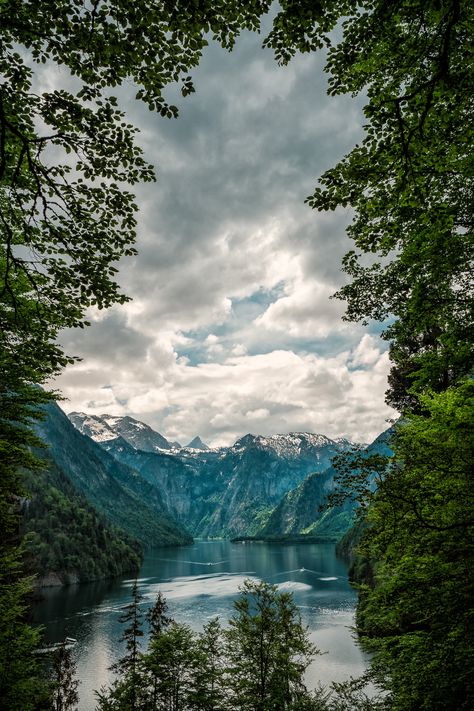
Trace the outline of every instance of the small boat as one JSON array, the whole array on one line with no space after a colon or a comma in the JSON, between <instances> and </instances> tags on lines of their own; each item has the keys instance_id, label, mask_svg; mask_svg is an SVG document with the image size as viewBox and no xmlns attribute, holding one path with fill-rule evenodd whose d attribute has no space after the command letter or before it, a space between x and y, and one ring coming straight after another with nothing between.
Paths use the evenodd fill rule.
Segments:
<instances>
[{"instance_id":1,"label":"small boat","mask_svg":"<svg viewBox=\"0 0 474 711\"><path fill-rule=\"evenodd\" d=\"M45 654L54 652L63 647L70 649L77 643L77 639L71 637L67 637L61 642L51 643L44 647L36 650L35 651L36 654Z\"/></svg>"}]
</instances>

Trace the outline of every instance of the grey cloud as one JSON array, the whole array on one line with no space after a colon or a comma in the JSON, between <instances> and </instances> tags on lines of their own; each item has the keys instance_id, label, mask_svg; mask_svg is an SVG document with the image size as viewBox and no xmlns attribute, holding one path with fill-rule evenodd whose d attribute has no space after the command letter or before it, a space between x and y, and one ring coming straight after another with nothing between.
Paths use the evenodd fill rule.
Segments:
<instances>
[{"instance_id":1,"label":"grey cloud","mask_svg":"<svg viewBox=\"0 0 474 711\"><path fill-rule=\"evenodd\" d=\"M131 364L142 359L144 352L153 344L153 339L143 333L131 330L127 324L126 314L120 309L115 307L107 312L99 312L87 330L77 329L69 329L62 332L60 340L61 344L69 353L79 355L84 359L99 357L106 353L106 357L109 362L116 364Z\"/></svg>"},{"instance_id":2,"label":"grey cloud","mask_svg":"<svg viewBox=\"0 0 474 711\"><path fill-rule=\"evenodd\" d=\"M316 55L297 58L288 68L277 68L271 53L260 50L258 37L246 35L230 56L211 46L195 74L197 94L181 102L181 118L169 123L133 103L128 87L120 92L130 120L142 128L140 141L158 172L158 184L137 187L139 208L139 256L120 263L120 284L135 301L106 315L85 332L67 332L62 339L68 350L84 357L84 362L68 370L57 382L71 399L71 409L100 408L119 414L127 412L152 424L172 438L187 440L199 432L205 439L228 442L252 428L264 433L302 429L347 435L365 440L379 432L389 411L382 401L388 364L377 343L361 342L362 328L341 324L342 305L327 298L344 281L339 261L350 246L343 232L351 217L347 210L325 215L313 213L302 201L314 188L318 175L344 155L361 136L361 103L345 97L330 100L325 94L326 80L321 71L323 57ZM231 301L252 296L263 289L274 296L259 315L252 309L233 311ZM178 356L192 349L203 360L197 367ZM363 363L365 369L349 369L350 352L355 352L353 364ZM207 334L216 332L216 341L204 343ZM182 335L189 332L200 333L191 340Z\"/></svg>"}]
</instances>

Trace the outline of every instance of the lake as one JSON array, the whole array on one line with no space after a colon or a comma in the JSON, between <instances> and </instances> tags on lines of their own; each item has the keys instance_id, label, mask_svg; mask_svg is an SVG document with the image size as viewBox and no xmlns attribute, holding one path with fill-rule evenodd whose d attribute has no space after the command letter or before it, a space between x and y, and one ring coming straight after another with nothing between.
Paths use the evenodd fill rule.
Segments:
<instances>
[{"instance_id":1,"label":"lake","mask_svg":"<svg viewBox=\"0 0 474 711\"><path fill-rule=\"evenodd\" d=\"M232 602L237 597L239 587L246 578L262 579L293 593L305 624L309 627L311 639L325 655L316 657L307 673L307 684L311 689L319 682L326 684L362 674L366 667L367 658L355 643L352 631L356 596L347 580L347 565L336 557L334 544L285 544L249 542L235 543L220 541L196 541L192 546L181 548L161 548L148 551L138 576L140 591L144 596L142 606L144 612L152 605L160 589L169 603L169 613L176 621L186 623L197 631L212 617L219 616L224 623L233 612ZM118 620L123 608L130 602L133 579L120 578L112 580L60 588L43 589L44 599L35 606L34 619L45 626L46 642L58 642L68 636L79 640L74 648L80 685L80 711L93 711L95 704L94 690L109 683L112 677L108 669L121 654L123 649L119 643L122 627Z\"/></svg>"}]
</instances>

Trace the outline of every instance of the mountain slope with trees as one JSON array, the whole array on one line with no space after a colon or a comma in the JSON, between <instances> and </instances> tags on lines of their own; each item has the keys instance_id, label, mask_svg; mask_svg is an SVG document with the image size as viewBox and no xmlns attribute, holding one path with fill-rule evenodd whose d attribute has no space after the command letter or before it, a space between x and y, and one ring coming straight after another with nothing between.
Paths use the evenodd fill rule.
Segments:
<instances>
[{"instance_id":1,"label":"mountain slope with trees","mask_svg":"<svg viewBox=\"0 0 474 711\"><path fill-rule=\"evenodd\" d=\"M117 576L126 572L136 572L141 562L141 552L139 544L118 528L114 527L88 503L87 499L77 491L63 471L51 462L49 466L35 474L29 473L25 474L25 486L29 494L22 504L21 530L25 538L26 565L29 572L36 575L35 586L67 584Z\"/></svg>"},{"instance_id":2,"label":"mountain slope with trees","mask_svg":"<svg viewBox=\"0 0 474 711\"><path fill-rule=\"evenodd\" d=\"M46 409L47 415L36 427L42 441L47 445L47 450L39 450L38 455L44 456L67 474L74 485L98 511L102 513L111 523L121 528L141 543L145 547L156 545L178 545L192 542L191 536L178 525L167 512L158 489L147 482L135 471L117 461L90 439L80 434L56 404L49 404Z\"/></svg>"}]
</instances>

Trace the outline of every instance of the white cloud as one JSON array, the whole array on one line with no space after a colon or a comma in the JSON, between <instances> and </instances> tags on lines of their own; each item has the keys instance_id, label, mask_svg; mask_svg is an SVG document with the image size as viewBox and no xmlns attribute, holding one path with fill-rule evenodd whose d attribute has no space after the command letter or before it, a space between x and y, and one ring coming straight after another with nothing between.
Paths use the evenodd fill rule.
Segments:
<instances>
[{"instance_id":1,"label":"white cloud","mask_svg":"<svg viewBox=\"0 0 474 711\"><path fill-rule=\"evenodd\" d=\"M348 97L327 98L319 54L297 58L285 70L276 66L271 53L260 50L258 37L245 34L230 56L211 47L195 75L197 93L183 102L182 115L176 122L166 122L135 103L127 86L120 93L130 120L142 128L140 139L148 158L158 166L158 184L138 187L139 221L138 256L120 263L119 282L134 301L106 312L93 312L89 330L64 332L61 339L68 352L82 356L83 362L66 369L56 383L70 400L65 407L97 413L130 414L146 421L172 439L188 441L197 433L213 443L229 443L251 429L264 434L304 430L366 441L380 433L392 411L383 404L389 361L378 340L341 321L344 304L328 298L344 281L340 269L341 256L351 247L343 231L351 217L348 209L326 214L313 213L302 201L313 189L318 175L344 155L360 137L362 120L359 102Z\"/></svg>"},{"instance_id":2,"label":"white cloud","mask_svg":"<svg viewBox=\"0 0 474 711\"><path fill-rule=\"evenodd\" d=\"M365 334L353 352L351 358L351 366L355 367L366 366L372 366L377 362L380 355L376 339L368 334Z\"/></svg>"},{"instance_id":3,"label":"white cloud","mask_svg":"<svg viewBox=\"0 0 474 711\"><path fill-rule=\"evenodd\" d=\"M260 408L255 410L250 410L245 413L245 418L248 420L267 420L270 416L270 411L265 408Z\"/></svg>"},{"instance_id":4,"label":"white cloud","mask_svg":"<svg viewBox=\"0 0 474 711\"><path fill-rule=\"evenodd\" d=\"M382 401L389 364L386 353L377 350L377 358L364 370L351 370L352 354L347 351L331 358L280 350L264 354L232 356L220 363L204 363L194 366L178 361L159 363L151 348L141 366L139 380L130 380L131 371L117 369L109 380L109 387L97 396L97 385L103 375L103 368L98 360L95 367L80 365L70 369L62 379L62 389L70 399L66 409L85 410L99 415L107 407L112 414L130 414L149 423L167 436L185 441L198 433L215 444L227 444L248 431L265 434L303 430L366 441L376 436L384 426L384 420L394 414Z\"/></svg>"},{"instance_id":5,"label":"white cloud","mask_svg":"<svg viewBox=\"0 0 474 711\"><path fill-rule=\"evenodd\" d=\"M308 279L300 278L288 288L289 293L271 304L265 312L255 320L256 327L261 326L269 330L281 331L298 338L323 338L335 332L347 327L341 319L345 306L339 301L330 298L335 292L334 286Z\"/></svg>"}]
</instances>

